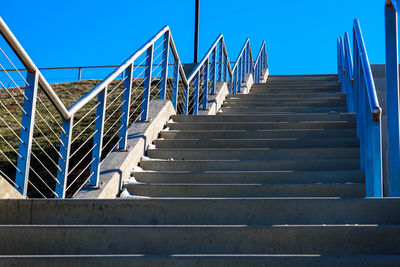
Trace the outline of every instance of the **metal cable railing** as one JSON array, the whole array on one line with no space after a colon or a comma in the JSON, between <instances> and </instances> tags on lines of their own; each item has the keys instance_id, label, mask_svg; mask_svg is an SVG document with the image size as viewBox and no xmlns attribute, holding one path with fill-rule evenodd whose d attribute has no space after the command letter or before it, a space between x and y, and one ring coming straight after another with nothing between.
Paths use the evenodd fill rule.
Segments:
<instances>
[{"instance_id":1,"label":"metal cable railing","mask_svg":"<svg viewBox=\"0 0 400 267\"><path fill-rule=\"evenodd\" d=\"M350 46L349 37L347 33L338 40L338 75L341 82L342 89L346 94L348 111L357 113L357 134L360 140L361 169L365 172L366 184L366 197L383 197L382 166L382 149L381 126L381 111L369 62L359 22L358 20L354 20L353 32L354 36L353 48L354 62Z\"/></svg>"},{"instance_id":2,"label":"metal cable railing","mask_svg":"<svg viewBox=\"0 0 400 267\"><path fill-rule=\"evenodd\" d=\"M0 146L0 175L9 181L24 197L36 197L57 198L72 197L84 186L95 188L99 187L100 166L103 161L112 151L127 149L127 129L136 122L148 120L150 103L158 99L167 99L171 101L178 114L197 114L200 109L207 109L208 97L216 92L218 82L244 82L244 74L255 74L256 70L251 55L250 43L247 41L238 58L238 61L232 71L222 34L218 37L202 60L187 78L180 60L169 28L166 26L103 80L94 86L78 99L73 94L68 101L70 108L66 107L57 94L33 63L4 22L0 19L0 32L9 46L8 50L3 48L4 44L0 43L4 60L0 61L1 65L0 116L0 139L4 141L4 145ZM19 69L26 68L26 76L23 87L15 81L24 76ZM261 51L258 59L260 66L266 62L266 53ZM12 55L21 62L15 63ZM240 74L240 80L232 76ZM11 89L5 83L14 85Z\"/></svg>"}]
</instances>

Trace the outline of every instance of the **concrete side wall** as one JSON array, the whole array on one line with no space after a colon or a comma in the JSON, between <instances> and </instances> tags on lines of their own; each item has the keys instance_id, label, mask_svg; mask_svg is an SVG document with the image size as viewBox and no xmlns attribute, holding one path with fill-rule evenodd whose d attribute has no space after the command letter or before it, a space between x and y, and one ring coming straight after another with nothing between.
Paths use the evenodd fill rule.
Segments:
<instances>
[{"instance_id":1,"label":"concrete side wall","mask_svg":"<svg viewBox=\"0 0 400 267\"><path fill-rule=\"evenodd\" d=\"M216 86L215 95L210 95L208 101L208 109L206 110L199 110L199 115L216 115L218 111L221 107L226 97L229 93L228 87L226 83L224 82L217 82Z\"/></svg>"},{"instance_id":2,"label":"concrete side wall","mask_svg":"<svg viewBox=\"0 0 400 267\"><path fill-rule=\"evenodd\" d=\"M1 176L0 177L0 199L23 199L23 196L12 186Z\"/></svg>"},{"instance_id":3,"label":"concrete side wall","mask_svg":"<svg viewBox=\"0 0 400 267\"><path fill-rule=\"evenodd\" d=\"M150 104L149 121L147 122L138 122L131 126L128 131L128 147L127 151L114 151L104 160L101 166L100 182L103 186L99 189L83 189L77 194L75 198L82 199L109 199L116 198L125 180L129 178L130 174L132 168L137 165L143 155L149 144L158 137L159 132L162 130L165 124L171 116L176 114L172 104L169 100L155 100Z\"/></svg>"}]
</instances>

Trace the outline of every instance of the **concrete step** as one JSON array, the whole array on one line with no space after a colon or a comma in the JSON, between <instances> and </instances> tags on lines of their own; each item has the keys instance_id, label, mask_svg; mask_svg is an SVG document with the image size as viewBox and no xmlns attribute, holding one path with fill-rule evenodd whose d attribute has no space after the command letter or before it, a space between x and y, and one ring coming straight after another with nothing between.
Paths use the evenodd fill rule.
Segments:
<instances>
[{"instance_id":1,"label":"concrete step","mask_svg":"<svg viewBox=\"0 0 400 267\"><path fill-rule=\"evenodd\" d=\"M138 181L146 183L192 183L196 184L203 183L209 184L216 183L250 183L273 184L293 184L332 183L361 183L365 180L363 172L359 170L350 170L320 171L291 171L209 171L205 172L183 171L150 171L134 172L133 175L136 179Z\"/></svg>"},{"instance_id":2,"label":"concrete step","mask_svg":"<svg viewBox=\"0 0 400 267\"><path fill-rule=\"evenodd\" d=\"M365 195L365 184L265 184L234 184L230 183L224 184L179 184L164 183L160 184L144 184L140 185L128 184L124 187L133 195L156 197L237 197L241 198L246 197L361 197Z\"/></svg>"},{"instance_id":3,"label":"concrete step","mask_svg":"<svg viewBox=\"0 0 400 267\"><path fill-rule=\"evenodd\" d=\"M400 226L364 225L285 225L258 226L238 225L229 226L201 225L178 226L174 225L156 226L149 225L141 226L126 225L122 226L93 226L89 225L75 226L54 225L44 226L27 226L11 225L9 226L0 226L0 234L6 242L0 242L0 254L5 255L89 255L98 254L102 255L119 254L150 254L154 255L179 254L305 254L344 255L375 254L391 255L400 254Z\"/></svg>"},{"instance_id":4,"label":"concrete step","mask_svg":"<svg viewBox=\"0 0 400 267\"><path fill-rule=\"evenodd\" d=\"M253 131L249 130L208 130L189 131L191 130L183 131L177 130L161 131L160 136L161 138L170 139L243 139L257 139L280 138L356 138L356 129L300 129L296 130L292 129L286 130L257 130Z\"/></svg>"},{"instance_id":5,"label":"concrete step","mask_svg":"<svg viewBox=\"0 0 400 267\"><path fill-rule=\"evenodd\" d=\"M265 101L261 102L256 99L253 100L255 101L247 101L229 100L222 104L222 107L243 108L255 108L260 107L258 108L279 107L301 107L305 108L314 107L327 107L325 106L334 107L339 107L343 109L347 108L346 107L345 101L341 102L335 101L328 102L330 101L324 102L280 102L282 103L277 102ZM220 115L222 114L217 114Z\"/></svg>"},{"instance_id":6,"label":"concrete step","mask_svg":"<svg viewBox=\"0 0 400 267\"><path fill-rule=\"evenodd\" d=\"M307 138L303 139L295 138L280 138L276 139L212 139L208 140L200 139L159 139L153 141L157 148L189 148L193 149L212 148L218 148L222 149L227 148L237 148L235 149L244 148L318 148L355 147L359 148L359 140L355 138L325 138L321 139Z\"/></svg>"},{"instance_id":7,"label":"concrete step","mask_svg":"<svg viewBox=\"0 0 400 267\"><path fill-rule=\"evenodd\" d=\"M336 86L316 87L305 87L293 88L289 86L285 87L270 86L264 87L254 87L254 85L251 89L250 93L289 93L287 94L296 93L330 93L337 94L342 93L341 89L340 88Z\"/></svg>"},{"instance_id":8,"label":"concrete step","mask_svg":"<svg viewBox=\"0 0 400 267\"><path fill-rule=\"evenodd\" d=\"M360 158L360 151L359 147L337 147L329 148L326 147L322 148L304 148L288 149L254 148L220 148L216 149L204 148L195 149L181 148L169 148L153 149L147 150L147 156L151 158L162 159L168 159L172 158L175 160L193 160L198 159L202 160L221 159L229 159L252 160L258 159L267 160L290 159L301 159L306 158L308 159L313 158L317 159L340 158Z\"/></svg>"},{"instance_id":9,"label":"concrete step","mask_svg":"<svg viewBox=\"0 0 400 267\"><path fill-rule=\"evenodd\" d=\"M146 170L161 171L172 171L176 170L181 171L230 171L289 171L303 170L301 171L312 170L326 171L341 170L360 170L360 163L359 159L312 159L308 160L304 159L302 160L268 161L249 161L227 160L183 160L185 161L177 160L140 160L140 167Z\"/></svg>"},{"instance_id":10,"label":"concrete step","mask_svg":"<svg viewBox=\"0 0 400 267\"><path fill-rule=\"evenodd\" d=\"M373 198L314 198L173 198L129 199L113 199L83 200L77 199L55 200L37 199L0 201L0 209L2 213L0 220L0 225L97 225L101 224L106 225L191 225L195 224L206 225L261 225L294 224L310 225L315 224L368 224L389 225L400 224L400 198L387 198L383 199Z\"/></svg>"},{"instance_id":11,"label":"concrete step","mask_svg":"<svg viewBox=\"0 0 400 267\"><path fill-rule=\"evenodd\" d=\"M367 267L372 266L377 267L396 266L400 266L400 256L394 255L296 255L254 254L212 255L148 255L139 254L135 255L80 255L46 256L2 256L0 259L0 265L6 267L24 266L39 267L47 267L51 266L66 267L81 267L79 266L90 267L116 266L165 267L184 267L189 266L200 267L219 266L246 267L251 266L255 267L260 266L276 266L287 267L291 266L304 267L315 266L334 267L338 266L347 267Z\"/></svg>"},{"instance_id":12,"label":"concrete step","mask_svg":"<svg viewBox=\"0 0 400 267\"><path fill-rule=\"evenodd\" d=\"M238 130L267 130L290 129L354 129L356 125L354 122L348 121L329 121L325 122L291 122L287 123L283 122L191 122L171 123L167 123L167 127L171 130Z\"/></svg>"},{"instance_id":13,"label":"concrete step","mask_svg":"<svg viewBox=\"0 0 400 267\"><path fill-rule=\"evenodd\" d=\"M329 75L324 74L320 75L319 74L317 75L270 75L269 74L267 83L281 80L279 81L295 81L299 82L304 81L314 81L333 82L338 82L338 75L336 74L327 74Z\"/></svg>"},{"instance_id":14,"label":"concrete step","mask_svg":"<svg viewBox=\"0 0 400 267\"><path fill-rule=\"evenodd\" d=\"M309 98L345 98L345 94L341 92L337 93L327 92L329 93L323 92L315 93L311 93L289 92L282 92L276 93L262 92L264 91L259 92L255 92L251 91L251 93L247 95L242 95L244 96L251 97L255 97L260 96L260 97L273 99L278 98L296 98L300 99ZM234 96L232 95L228 95L228 97L230 96ZM245 98L247 97L242 97Z\"/></svg>"},{"instance_id":15,"label":"concrete step","mask_svg":"<svg viewBox=\"0 0 400 267\"><path fill-rule=\"evenodd\" d=\"M282 100L306 101L309 100L338 100L338 101L346 99L345 95L341 94L337 95L338 94L323 94L325 95L317 94L304 94L301 96L295 96L298 94L291 94L293 93L286 94L282 94L262 93L252 93L248 94L242 94L230 95L226 96L229 98L242 99L254 99L271 100L271 99L279 101Z\"/></svg>"},{"instance_id":16,"label":"concrete step","mask_svg":"<svg viewBox=\"0 0 400 267\"><path fill-rule=\"evenodd\" d=\"M347 112L347 108L343 106L336 106L314 107L258 107L242 107L244 108L236 107L231 107L225 106L221 108L222 113L235 113L240 114L238 113L246 114L269 113L279 114L278 113L284 114L307 113L332 113L334 112L339 113L343 113Z\"/></svg>"},{"instance_id":17,"label":"concrete step","mask_svg":"<svg viewBox=\"0 0 400 267\"><path fill-rule=\"evenodd\" d=\"M304 114L298 113L300 114L290 114L262 115L227 115L221 114L221 116L197 115L190 115L186 116L182 115L175 115L171 116L174 122L297 122L304 121L302 122L315 121L351 121L355 122L356 118L356 114L352 113L308 113Z\"/></svg>"}]
</instances>

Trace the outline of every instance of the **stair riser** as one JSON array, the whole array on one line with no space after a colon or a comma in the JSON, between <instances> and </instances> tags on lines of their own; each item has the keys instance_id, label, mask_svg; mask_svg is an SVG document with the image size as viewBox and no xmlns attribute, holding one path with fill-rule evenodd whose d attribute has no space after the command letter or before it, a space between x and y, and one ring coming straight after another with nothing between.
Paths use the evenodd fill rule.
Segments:
<instances>
[{"instance_id":1,"label":"stair riser","mask_svg":"<svg viewBox=\"0 0 400 267\"><path fill-rule=\"evenodd\" d=\"M280 148L310 148L327 147L331 148L340 147L359 147L359 140L355 139L306 139L300 140L295 138L293 139L272 139L268 140L258 139L260 140L254 139L251 140L247 139L215 140L199 140L193 139L183 140L178 139L156 140L153 143L159 148L196 148L200 149L209 148Z\"/></svg>"},{"instance_id":2,"label":"stair riser","mask_svg":"<svg viewBox=\"0 0 400 267\"><path fill-rule=\"evenodd\" d=\"M360 254L399 254L400 227L378 226L365 227L349 226L316 226L300 227L292 226L250 227L246 226L228 227L150 227L116 226L82 227L10 226L2 226L0 230L0 234L6 242L0 243L0 253L14 255L28 254L32 255L55 254L184 254L258 254L262 253L275 254L293 254L297 253L312 254L341 254L345 255Z\"/></svg>"},{"instance_id":3,"label":"stair riser","mask_svg":"<svg viewBox=\"0 0 400 267\"><path fill-rule=\"evenodd\" d=\"M313 122L291 123L224 123L218 122L220 123L167 123L167 127L171 130L267 130L290 129L354 129L356 125L352 122Z\"/></svg>"},{"instance_id":4,"label":"stair riser","mask_svg":"<svg viewBox=\"0 0 400 267\"><path fill-rule=\"evenodd\" d=\"M232 171L238 170L247 171L259 171L266 170L264 171L307 170L323 170L327 171L338 170L359 170L360 167L359 160L355 159L346 159L344 160L314 160L276 161L268 161L264 162L260 161L141 161L140 165L144 170L163 171L170 171L174 170L187 171L223 171L227 170Z\"/></svg>"},{"instance_id":5,"label":"stair riser","mask_svg":"<svg viewBox=\"0 0 400 267\"><path fill-rule=\"evenodd\" d=\"M264 108L260 107L254 108L243 108L227 107L225 106L221 108L223 113L232 113L246 115L244 114L277 113L287 114L298 113L329 113L333 112L338 113L345 113L347 110L347 108L338 106L336 107L315 107L311 108L303 107L270 107Z\"/></svg>"},{"instance_id":6,"label":"stair riser","mask_svg":"<svg viewBox=\"0 0 400 267\"><path fill-rule=\"evenodd\" d=\"M355 123L356 119L355 114L343 113L339 113L335 114L297 114L287 115L283 114L273 115L256 115L250 116L246 115L238 116L234 115L212 116L194 116L196 115L188 116L172 116L173 122L238 122L290 122L313 121L350 121Z\"/></svg>"},{"instance_id":7,"label":"stair riser","mask_svg":"<svg viewBox=\"0 0 400 267\"><path fill-rule=\"evenodd\" d=\"M229 183L252 183L275 184L291 184L322 183L362 183L366 180L360 171L332 171L328 172L318 171L308 171L266 172L224 172L209 172L205 173L183 172L136 172L133 174L137 181L148 183L195 183L199 184L204 183L208 184Z\"/></svg>"},{"instance_id":8,"label":"stair riser","mask_svg":"<svg viewBox=\"0 0 400 267\"><path fill-rule=\"evenodd\" d=\"M233 101L227 101L221 106L223 107L248 108L254 108L283 107L296 107L300 108L301 107L305 108L314 107L314 108L319 107L324 107L328 106L333 107L339 107L344 109L347 107L346 106L345 102L339 102L335 101L329 102L308 103L304 102L284 102L280 103L274 102L257 102L241 101L237 101L231 100Z\"/></svg>"},{"instance_id":9,"label":"stair riser","mask_svg":"<svg viewBox=\"0 0 400 267\"><path fill-rule=\"evenodd\" d=\"M274 99L277 98L296 98L300 99L319 98L336 98L340 99L341 98L345 98L345 94L343 93L293 93L295 92L287 93L278 93L258 92L253 92L252 90L251 94L245 95L241 95L242 98L255 97L259 96L261 97ZM228 95L228 97L232 97L234 95Z\"/></svg>"},{"instance_id":10,"label":"stair riser","mask_svg":"<svg viewBox=\"0 0 400 267\"><path fill-rule=\"evenodd\" d=\"M127 185L125 186L132 195L155 197L242 197L240 198L249 197L362 197L365 193L365 186L362 184L305 184L283 185L270 184L262 186L261 184L250 185L179 185L161 184L163 185L149 185Z\"/></svg>"},{"instance_id":11,"label":"stair riser","mask_svg":"<svg viewBox=\"0 0 400 267\"><path fill-rule=\"evenodd\" d=\"M290 255L286 256L276 255L220 255L202 256L196 255L192 256L188 255L172 256L144 255L130 256L132 255L114 256L75 256L69 257L58 256L54 257L42 257L38 256L34 257L9 257L0 259L0 265L4 267L26 266L33 267L52 267L56 266L61 267L92 267L115 266L166 267L185 267L189 266L198 267L221 266L243 267L250 266L269 266L290 267L294 266L299 267L322 266L327 267L360 267L373 266L377 267L396 266L400 266L400 256L365 255L359 256L302 256Z\"/></svg>"},{"instance_id":12,"label":"stair riser","mask_svg":"<svg viewBox=\"0 0 400 267\"><path fill-rule=\"evenodd\" d=\"M335 130L331 130L305 129L303 130L284 130L276 131L272 130L256 131L239 131L241 130L233 131L199 131L195 132L185 131L161 131L161 138L172 139L174 138L179 139L208 139L212 138L219 139L254 139L277 138L356 138L356 131L351 129Z\"/></svg>"},{"instance_id":13,"label":"stair riser","mask_svg":"<svg viewBox=\"0 0 400 267\"><path fill-rule=\"evenodd\" d=\"M145 199L129 200L121 199L88 201L90 200L39 200L17 201L0 201L0 209L3 215L0 219L0 224L31 224L36 225L41 224L54 225L69 224L82 225L89 224L94 225L98 224L115 225L144 225L148 224L171 225L175 224L180 225L265 225L288 224L357 224L400 224L400 203L399 199L319 198L291 198L281 199L277 198L263 199L217 199L208 198L204 199Z\"/></svg>"},{"instance_id":14,"label":"stair riser","mask_svg":"<svg viewBox=\"0 0 400 267\"><path fill-rule=\"evenodd\" d=\"M171 150L163 149L162 150L156 149L147 150L147 156L151 158L162 159L168 159L172 158L176 160L183 160L206 159L210 160L215 159L229 159L254 160L258 159L267 160L292 159L318 159L341 158L351 158L355 159L360 158L360 153L359 148L325 148L319 149L257 149L253 150L245 149L222 150L220 149L198 150L186 149L188 150L170 149Z\"/></svg>"}]
</instances>

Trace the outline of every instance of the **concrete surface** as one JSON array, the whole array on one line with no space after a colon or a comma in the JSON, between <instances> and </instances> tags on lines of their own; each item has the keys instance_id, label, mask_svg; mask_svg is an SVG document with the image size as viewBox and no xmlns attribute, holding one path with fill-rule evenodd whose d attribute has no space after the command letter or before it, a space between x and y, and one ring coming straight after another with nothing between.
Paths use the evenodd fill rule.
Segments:
<instances>
[{"instance_id":1,"label":"concrete surface","mask_svg":"<svg viewBox=\"0 0 400 267\"><path fill-rule=\"evenodd\" d=\"M225 100L226 97L229 93L228 87L226 83L224 82L217 82L216 85L215 95L209 95L208 102L208 109L206 110L199 110L198 114L201 115L213 115L217 114L218 111L222 105Z\"/></svg>"},{"instance_id":2,"label":"concrete surface","mask_svg":"<svg viewBox=\"0 0 400 267\"><path fill-rule=\"evenodd\" d=\"M149 121L147 122L138 122L131 126L128 131L128 151L117 151L113 152L105 159L101 165L100 183L102 183L103 187L99 189L82 189L74 198L99 199L107 198L108 199L117 197L124 181L129 178L132 168L137 165L140 159L144 154L147 147L156 138L170 117L172 115L176 114L171 102L168 100L155 100L150 104Z\"/></svg>"},{"instance_id":3,"label":"concrete surface","mask_svg":"<svg viewBox=\"0 0 400 267\"><path fill-rule=\"evenodd\" d=\"M23 197L16 189L1 176L0 177L0 199L22 199Z\"/></svg>"}]
</instances>

